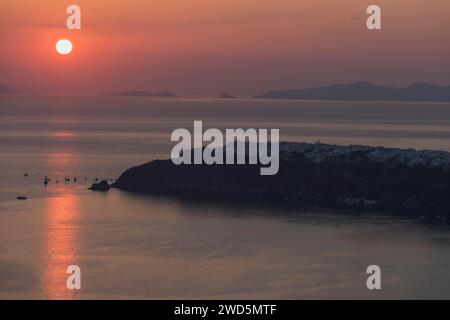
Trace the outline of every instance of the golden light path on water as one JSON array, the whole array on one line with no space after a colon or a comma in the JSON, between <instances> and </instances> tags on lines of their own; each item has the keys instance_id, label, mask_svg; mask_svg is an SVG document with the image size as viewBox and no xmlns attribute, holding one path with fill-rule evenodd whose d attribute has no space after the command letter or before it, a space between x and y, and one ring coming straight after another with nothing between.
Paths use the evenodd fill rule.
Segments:
<instances>
[{"instance_id":1,"label":"golden light path on water","mask_svg":"<svg viewBox=\"0 0 450 320\"><path fill-rule=\"evenodd\" d=\"M66 271L69 265L79 265L79 227L80 215L79 200L76 195L69 194L61 181L56 191L57 195L47 198L44 211L45 220L43 232L44 243L43 248L43 271L41 283L41 289L44 295L48 299L74 299L76 294L73 290L69 290L66 285L66 281L69 275ZM71 153L54 153L49 155L49 160L56 172L63 168L72 167L77 165L75 159Z\"/></svg>"}]
</instances>

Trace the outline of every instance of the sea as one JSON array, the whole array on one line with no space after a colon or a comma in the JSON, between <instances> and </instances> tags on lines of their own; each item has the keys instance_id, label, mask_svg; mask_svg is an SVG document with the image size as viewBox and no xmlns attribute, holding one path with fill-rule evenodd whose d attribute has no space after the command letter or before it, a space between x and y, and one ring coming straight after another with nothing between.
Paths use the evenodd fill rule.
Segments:
<instances>
[{"instance_id":1,"label":"sea","mask_svg":"<svg viewBox=\"0 0 450 320\"><path fill-rule=\"evenodd\" d=\"M412 220L399 219L384 213L357 214L320 208L284 208L236 202L198 201L174 197L137 194L113 189L105 193L88 191L95 179L113 181L127 168L157 159L168 159L174 143L170 141L171 132L179 127L193 131L193 121L202 120L204 128L254 128L279 129L282 141L320 142L347 145L352 144L450 151L450 103L337 101L311 101L236 99L117 97L108 96L32 95L26 96L0 96L0 299L450 299L450 228L438 225L428 225ZM373 265L381 267L381 289L369 290L367 268ZM67 285L68 267L74 265L80 268L81 289L70 290ZM25 196L28 200L17 200L17 196Z\"/></svg>"}]
</instances>

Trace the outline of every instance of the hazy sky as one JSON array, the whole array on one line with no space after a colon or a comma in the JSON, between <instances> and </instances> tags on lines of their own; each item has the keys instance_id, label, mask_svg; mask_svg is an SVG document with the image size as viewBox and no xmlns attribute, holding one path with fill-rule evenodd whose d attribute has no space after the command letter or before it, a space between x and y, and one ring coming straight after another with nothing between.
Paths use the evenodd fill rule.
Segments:
<instances>
[{"instance_id":1,"label":"hazy sky","mask_svg":"<svg viewBox=\"0 0 450 320\"><path fill-rule=\"evenodd\" d=\"M450 0L444 0L171 0L2 0L0 4L0 82L21 88L44 90L84 90L96 92L135 89L154 91L166 90L189 95L216 95L226 92L242 95L253 95L271 89L296 88L362 80L398 86L418 81L427 81L439 84L450 84ZM66 9L69 4L78 4L82 10L82 31L70 31L65 28ZM369 31L366 27L366 9L369 4L378 4L382 9L382 31ZM74 52L67 56L58 55L55 50L56 40L68 37L74 44Z\"/></svg>"}]
</instances>

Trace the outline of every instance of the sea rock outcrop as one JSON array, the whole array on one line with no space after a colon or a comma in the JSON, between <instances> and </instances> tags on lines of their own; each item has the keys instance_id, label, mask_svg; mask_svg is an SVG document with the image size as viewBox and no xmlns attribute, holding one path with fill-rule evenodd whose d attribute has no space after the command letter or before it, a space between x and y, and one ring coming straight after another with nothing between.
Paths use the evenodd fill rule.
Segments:
<instances>
[{"instance_id":1,"label":"sea rock outcrop","mask_svg":"<svg viewBox=\"0 0 450 320\"><path fill-rule=\"evenodd\" d=\"M102 180L101 182L92 184L92 185L89 189L89 190L96 191L108 191L112 188L106 180Z\"/></svg>"}]
</instances>

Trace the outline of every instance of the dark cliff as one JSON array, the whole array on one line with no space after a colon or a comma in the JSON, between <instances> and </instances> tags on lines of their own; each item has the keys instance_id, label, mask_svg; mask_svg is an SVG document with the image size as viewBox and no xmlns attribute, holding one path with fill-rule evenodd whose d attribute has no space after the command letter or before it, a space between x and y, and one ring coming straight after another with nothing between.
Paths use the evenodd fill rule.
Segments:
<instances>
[{"instance_id":1,"label":"dark cliff","mask_svg":"<svg viewBox=\"0 0 450 320\"><path fill-rule=\"evenodd\" d=\"M421 151L358 146L341 146L321 144L295 143L280 143L280 168L278 174L273 176L260 176L260 165L175 165L169 160L158 160L126 170L112 186L124 190L151 193L159 193L200 197L221 197L227 199L238 197L266 201L273 201L294 204L311 204L332 207L350 207L360 210L374 209L404 216L428 219L450 220L450 153L436 151Z\"/></svg>"}]
</instances>

